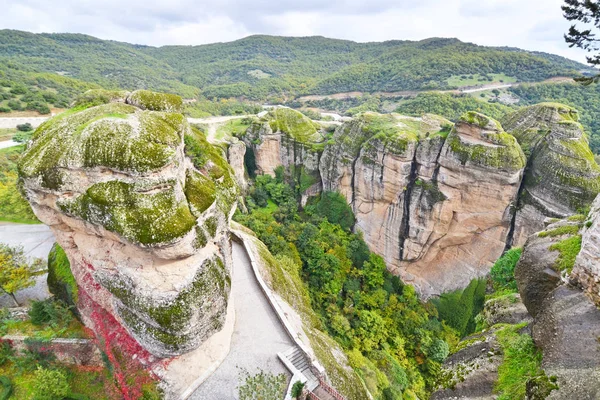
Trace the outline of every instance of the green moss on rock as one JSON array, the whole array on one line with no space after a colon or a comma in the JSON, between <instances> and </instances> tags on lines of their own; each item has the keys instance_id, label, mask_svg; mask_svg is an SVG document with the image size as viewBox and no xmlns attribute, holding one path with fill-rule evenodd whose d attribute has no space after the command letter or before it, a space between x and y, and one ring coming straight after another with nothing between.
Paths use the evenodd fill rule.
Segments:
<instances>
[{"instance_id":1,"label":"green moss on rock","mask_svg":"<svg viewBox=\"0 0 600 400\"><path fill-rule=\"evenodd\" d=\"M526 158L516 139L511 135L503 131L501 125L496 121L488 117L478 113L472 112L468 112L460 118L456 126L447 137L446 144L458 158L462 164L471 163L478 165L514 171L519 170L524 168L526 164ZM462 139L458 131L462 129L461 124L466 124L475 126L481 129L481 137L476 139L490 144L482 144Z\"/></svg>"},{"instance_id":2,"label":"green moss on rock","mask_svg":"<svg viewBox=\"0 0 600 400\"><path fill-rule=\"evenodd\" d=\"M173 162L176 154L176 147L180 145L183 133L178 131L169 121L178 117L170 117L160 113L141 111L132 106L119 103L113 103L90 108L53 119L41 126L35 133L32 144L25 152L19 164L19 173L26 178L40 177L43 185L50 189L55 189L63 182L59 177L61 169L104 167L129 173L140 174L158 170Z\"/></svg>"},{"instance_id":3,"label":"green moss on rock","mask_svg":"<svg viewBox=\"0 0 600 400\"><path fill-rule=\"evenodd\" d=\"M183 106L183 102L180 96L172 94L154 92L146 90L138 90L131 93L127 99L127 102L145 110L175 112L180 113Z\"/></svg>"},{"instance_id":4,"label":"green moss on rock","mask_svg":"<svg viewBox=\"0 0 600 400\"><path fill-rule=\"evenodd\" d=\"M47 281L49 291L59 299L63 301L68 305L76 309L78 300L78 286L70 268L70 263L65 252L59 244L55 243L50 252L48 258L48 276Z\"/></svg>"},{"instance_id":5,"label":"green moss on rock","mask_svg":"<svg viewBox=\"0 0 600 400\"><path fill-rule=\"evenodd\" d=\"M80 106L88 107L115 102L124 102L129 94L130 93L126 91L114 90L96 89L92 89L87 91L75 99L74 107L82 107Z\"/></svg>"},{"instance_id":6,"label":"green moss on rock","mask_svg":"<svg viewBox=\"0 0 600 400\"><path fill-rule=\"evenodd\" d=\"M150 245L171 242L186 235L195 225L195 219L185 201L177 201L172 183L165 182L165 187L160 188L154 193L144 193L153 188L146 188L140 185L129 184L119 181L110 181L93 185L82 195L72 200L61 201L58 206L65 212L95 224L102 225L107 229L114 232L135 243Z\"/></svg>"},{"instance_id":7,"label":"green moss on rock","mask_svg":"<svg viewBox=\"0 0 600 400\"><path fill-rule=\"evenodd\" d=\"M269 112L266 117L273 132L280 132L288 134L294 140L301 143L307 143L315 141L317 134L317 125L303 114L295 110L287 108L276 108Z\"/></svg>"},{"instance_id":8,"label":"green moss on rock","mask_svg":"<svg viewBox=\"0 0 600 400\"><path fill-rule=\"evenodd\" d=\"M102 285L121 301L124 307L118 307L119 313L137 336L146 338L149 336L152 340L161 344L167 352L179 352L191 349L183 347L189 345L203 333L217 331L224 322L226 303L229 294L230 280L222 260L216 256L210 259L205 260L190 283L175 296L167 300L163 299L154 299L151 292L148 296L136 293L130 280L124 277L112 276L108 279L99 277ZM221 303L221 308L215 309L217 303Z\"/></svg>"},{"instance_id":9,"label":"green moss on rock","mask_svg":"<svg viewBox=\"0 0 600 400\"><path fill-rule=\"evenodd\" d=\"M216 199L216 190L215 183L210 179L194 171L187 171L186 180L185 192L188 202L194 207L194 211L201 214L209 208L213 204Z\"/></svg>"}]
</instances>

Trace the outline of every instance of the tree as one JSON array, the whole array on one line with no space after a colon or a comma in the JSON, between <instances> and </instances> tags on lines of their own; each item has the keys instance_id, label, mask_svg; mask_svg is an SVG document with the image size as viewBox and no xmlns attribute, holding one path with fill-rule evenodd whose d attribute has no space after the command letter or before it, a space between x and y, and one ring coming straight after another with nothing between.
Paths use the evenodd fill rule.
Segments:
<instances>
[{"instance_id":1,"label":"tree","mask_svg":"<svg viewBox=\"0 0 600 400\"><path fill-rule=\"evenodd\" d=\"M586 57L589 64L593 66L600 66L600 39L597 38L597 32L593 34L593 31L600 31L600 2L597 0L565 0L565 5L562 6L565 18L570 21L577 21L583 24L583 27L573 24L564 38L571 48L576 47L583 49L590 53L596 53L596 54ZM600 73L592 77L577 78L576 80L586 85L600 81Z\"/></svg>"},{"instance_id":2,"label":"tree","mask_svg":"<svg viewBox=\"0 0 600 400\"><path fill-rule=\"evenodd\" d=\"M43 273L43 261L40 259L35 259L31 262L28 261L22 247L11 247L5 244L0 244L0 289L12 298L16 306L20 306L15 297L15 292L32 286L36 283L34 277Z\"/></svg>"},{"instance_id":3,"label":"tree","mask_svg":"<svg viewBox=\"0 0 600 400\"><path fill-rule=\"evenodd\" d=\"M287 380L285 374L274 375L261 370L254 375L250 375L247 370L242 370L241 374L243 378L243 384L237 387L240 400L279 400L285 396L286 382Z\"/></svg>"}]
</instances>

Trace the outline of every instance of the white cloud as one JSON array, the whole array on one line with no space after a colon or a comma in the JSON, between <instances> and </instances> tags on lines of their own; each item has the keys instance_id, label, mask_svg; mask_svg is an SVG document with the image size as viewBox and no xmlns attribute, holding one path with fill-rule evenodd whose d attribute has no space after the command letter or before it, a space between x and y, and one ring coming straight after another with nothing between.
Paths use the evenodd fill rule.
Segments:
<instances>
[{"instance_id":1,"label":"white cloud","mask_svg":"<svg viewBox=\"0 0 600 400\"><path fill-rule=\"evenodd\" d=\"M403 40L416 40L432 37L456 37L462 40L484 45L520 47L529 50L545 51L584 61L586 56L582 51L568 48L563 39L563 34L570 24L562 18L561 0L372 0L368 2L361 0L221 0L217 1L171 0L167 2L154 2L146 0L66 0L50 2L46 0L0 0L0 8L3 12L0 27L38 32L75 32L88 34L102 38L151 45L180 44L191 45L234 40L252 34L266 34L300 36L318 35L364 42L396 39Z\"/></svg>"}]
</instances>

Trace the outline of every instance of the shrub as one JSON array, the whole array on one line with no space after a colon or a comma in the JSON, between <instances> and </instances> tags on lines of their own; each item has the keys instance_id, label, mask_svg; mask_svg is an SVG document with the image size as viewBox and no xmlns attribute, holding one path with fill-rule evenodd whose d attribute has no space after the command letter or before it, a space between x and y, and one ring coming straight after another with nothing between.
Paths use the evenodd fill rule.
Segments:
<instances>
[{"instance_id":1,"label":"shrub","mask_svg":"<svg viewBox=\"0 0 600 400\"><path fill-rule=\"evenodd\" d=\"M7 106L11 108L12 110L17 111L21 111L22 109L22 105L20 101L18 100L11 100L7 102Z\"/></svg>"},{"instance_id":2,"label":"shrub","mask_svg":"<svg viewBox=\"0 0 600 400\"><path fill-rule=\"evenodd\" d=\"M475 316L482 311L485 297L486 284L485 280L473 279L466 289L442 294L439 298L432 301L438 311L440 318L453 328L463 337L475 331L476 325Z\"/></svg>"},{"instance_id":3,"label":"shrub","mask_svg":"<svg viewBox=\"0 0 600 400\"><path fill-rule=\"evenodd\" d=\"M64 325L68 325L71 321L72 317L67 307L60 301L56 301L51 299L40 301L33 301L30 310L28 311L31 321L34 325L41 325L48 324L53 326Z\"/></svg>"},{"instance_id":4,"label":"shrub","mask_svg":"<svg viewBox=\"0 0 600 400\"><path fill-rule=\"evenodd\" d=\"M66 376L64 373L58 370L54 370L38 367L35 372L32 386L33 396L34 400L61 400L69 394L70 390L70 386Z\"/></svg>"},{"instance_id":5,"label":"shrub","mask_svg":"<svg viewBox=\"0 0 600 400\"><path fill-rule=\"evenodd\" d=\"M24 132L28 132L33 130L33 128L31 124L29 123L23 123L25 124L21 124L17 125L17 130Z\"/></svg>"},{"instance_id":6,"label":"shrub","mask_svg":"<svg viewBox=\"0 0 600 400\"><path fill-rule=\"evenodd\" d=\"M10 360L14 353L14 351L9 343L1 340L0 345L0 366L1 366L5 363Z\"/></svg>"},{"instance_id":7,"label":"shrub","mask_svg":"<svg viewBox=\"0 0 600 400\"><path fill-rule=\"evenodd\" d=\"M517 285L514 276L514 269L520 258L522 253L522 248L513 248L504 253L495 263L491 270L490 274L495 290L508 289L515 291L517 290Z\"/></svg>"},{"instance_id":8,"label":"shrub","mask_svg":"<svg viewBox=\"0 0 600 400\"><path fill-rule=\"evenodd\" d=\"M12 386L11 382L8 377L4 376L0 376L0 400L6 400L10 398L12 393Z\"/></svg>"},{"instance_id":9,"label":"shrub","mask_svg":"<svg viewBox=\"0 0 600 400\"><path fill-rule=\"evenodd\" d=\"M0 113L8 113L12 111L11 108L4 106L0 106Z\"/></svg>"},{"instance_id":10,"label":"shrub","mask_svg":"<svg viewBox=\"0 0 600 400\"><path fill-rule=\"evenodd\" d=\"M302 393L303 389L305 384L299 381L296 381L293 385L292 387L291 394L292 397L297 399Z\"/></svg>"},{"instance_id":11,"label":"shrub","mask_svg":"<svg viewBox=\"0 0 600 400\"><path fill-rule=\"evenodd\" d=\"M286 377L284 374L274 375L260 370L256 375L251 375L246 371L242 369L243 381L244 383L238 387L239 396L240 400L279 400L285 396L285 391Z\"/></svg>"}]
</instances>

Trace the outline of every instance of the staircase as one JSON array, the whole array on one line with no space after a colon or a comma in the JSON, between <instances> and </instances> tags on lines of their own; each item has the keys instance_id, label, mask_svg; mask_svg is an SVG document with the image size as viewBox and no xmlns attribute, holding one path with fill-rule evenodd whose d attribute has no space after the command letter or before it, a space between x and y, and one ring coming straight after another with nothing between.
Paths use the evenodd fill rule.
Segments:
<instances>
[{"instance_id":1,"label":"staircase","mask_svg":"<svg viewBox=\"0 0 600 400\"><path fill-rule=\"evenodd\" d=\"M306 382L305 387L310 391L315 390L319 385L319 381L312 371L311 372L309 361L307 357L304 353L298 346L294 346L283 353L282 356L287 360L282 360L287 366L289 362L289 364L293 366L293 368L302 374L306 378ZM288 361L287 363L284 361Z\"/></svg>"}]
</instances>

